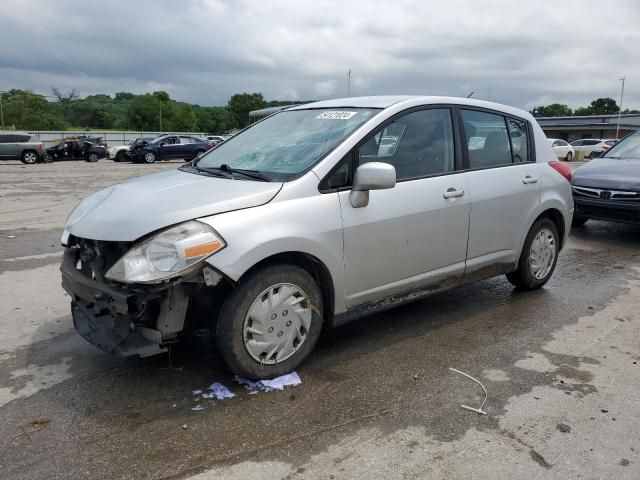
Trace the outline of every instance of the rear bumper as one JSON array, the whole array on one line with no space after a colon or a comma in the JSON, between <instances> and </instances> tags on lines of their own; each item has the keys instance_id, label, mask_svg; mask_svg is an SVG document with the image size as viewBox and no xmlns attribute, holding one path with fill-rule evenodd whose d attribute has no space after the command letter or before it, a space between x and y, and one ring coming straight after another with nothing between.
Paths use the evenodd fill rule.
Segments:
<instances>
[{"instance_id":1,"label":"rear bumper","mask_svg":"<svg viewBox=\"0 0 640 480\"><path fill-rule=\"evenodd\" d=\"M574 196L575 212L575 217L579 217L612 221L635 224L640 224L640 204L634 204L626 202L586 198L578 196Z\"/></svg>"},{"instance_id":2,"label":"rear bumper","mask_svg":"<svg viewBox=\"0 0 640 480\"><path fill-rule=\"evenodd\" d=\"M182 331L188 299L178 287L121 287L113 286L89 277L75 267L79 258L77 248L67 248L64 253L61 267L63 287L72 298L71 309L75 329L87 342L108 353L123 356L137 355L144 357L164 352L167 344L175 341L177 334ZM169 311L172 314L171 330L158 327L167 323L164 319Z\"/></svg>"}]
</instances>

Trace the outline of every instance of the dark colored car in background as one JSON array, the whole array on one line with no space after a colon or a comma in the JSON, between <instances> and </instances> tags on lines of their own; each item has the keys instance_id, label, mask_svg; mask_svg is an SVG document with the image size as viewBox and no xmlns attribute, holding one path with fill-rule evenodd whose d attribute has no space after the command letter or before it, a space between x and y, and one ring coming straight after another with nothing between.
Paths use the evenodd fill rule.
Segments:
<instances>
[{"instance_id":1,"label":"dark colored car in background","mask_svg":"<svg viewBox=\"0 0 640 480\"><path fill-rule=\"evenodd\" d=\"M7 160L20 160L26 164L33 164L42 161L46 161L47 158L44 144L37 138L28 133L7 131L4 132L0 131L0 159Z\"/></svg>"},{"instance_id":2,"label":"dark colored car in background","mask_svg":"<svg viewBox=\"0 0 640 480\"><path fill-rule=\"evenodd\" d=\"M575 208L573 225L583 225L588 219L597 219L629 223L640 224L640 132L633 132L618 142L601 156L578 168L573 172L572 187Z\"/></svg>"},{"instance_id":3,"label":"dark colored car in background","mask_svg":"<svg viewBox=\"0 0 640 480\"><path fill-rule=\"evenodd\" d=\"M107 156L107 152L106 143L102 137L70 137L51 147L46 150L48 156L51 161L70 160L85 160L91 162L95 162Z\"/></svg>"},{"instance_id":4,"label":"dark colored car in background","mask_svg":"<svg viewBox=\"0 0 640 480\"><path fill-rule=\"evenodd\" d=\"M179 159L183 159L188 162L213 147L214 143L205 139L183 135L162 135L144 146L137 151L134 160L143 163L153 163L160 160Z\"/></svg>"}]
</instances>

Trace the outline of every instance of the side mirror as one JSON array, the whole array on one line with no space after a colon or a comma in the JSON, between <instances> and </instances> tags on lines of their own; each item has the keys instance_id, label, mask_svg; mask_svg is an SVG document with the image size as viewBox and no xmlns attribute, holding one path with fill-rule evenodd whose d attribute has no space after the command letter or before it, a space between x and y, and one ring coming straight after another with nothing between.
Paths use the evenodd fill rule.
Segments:
<instances>
[{"instance_id":1,"label":"side mirror","mask_svg":"<svg viewBox=\"0 0 640 480\"><path fill-rule=\"evenodd\" d=\"M162 141L164 142L160 142L160 146L162 147L166 145L166 142Z\"/></svg>"},{"instance_id":2,"label":"side mirror","mask_svg":"<svg viewBox=\"0 0 640 480\"><path fill-rule=\"evenodd\" d=\"M369 190L389 189L395 187L396 181L396 172L395 167L387 163L377 162L370 162L359 166L356 170L353 183L352 190L350 194L350 201L353 208L360 208L369 204Z\"/></svg>"}]
</instances>

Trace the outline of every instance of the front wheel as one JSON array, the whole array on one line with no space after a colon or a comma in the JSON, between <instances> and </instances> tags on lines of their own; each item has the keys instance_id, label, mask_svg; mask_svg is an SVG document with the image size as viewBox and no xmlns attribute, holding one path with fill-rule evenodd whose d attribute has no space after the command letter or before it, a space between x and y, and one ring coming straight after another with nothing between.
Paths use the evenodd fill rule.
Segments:
<instances>
[{"instance_id":1,"label":"front wheel","mask_svg":"<svg viewBox=\"0 0 640 480\"><path fill-rule=\"evenodd\" d=\"M88 154L87 159L88 162L97 162L99 159L99 157L97 153L92 152Z\"/></svg>"},{"instance_id":2,"label":"front wheel","mask_svg":"<svg viewBox=\"0 0 640 480\"><path fill-rule=\"evenodd\" d=\"M568 163L569 162L571 161L573 156L572 152L569 151L566 156L565 159Z\"/></svg>"},{"instance_id":3,"label":"front wheel","mask_svg":"<svg viewBox=\"0 0 640 480\"><path fill-rule=\"evenodd\" d=\"M216 341L219 351L231 370L238 375L252 379L272 378L292 371L311 353L319 337L323 321L323 306L321 292L313 277L303 269L294 265L274 265L255 271L237 285L224 302L216 326Z\"/></svg>"},{"instance_id":4,"label":"front wheel","mask_svg":"<svg viewBox=\"0 0 640 480\"><path fill-rule=\"evenodd\" d=\"M531 290L540 288L550 279L555 269L559 247L559 239L557 229L554 223L549 218L541 218L533 224L526 238L516 271L507 273L507 279L515 286L524 290Z\"/></svg>"},{"instance_id":5,"label":"front wheel","mask_svg":"<svg viewBox=\"0 0 640 480\"><path fill-rule=\"evenodd\" d=\"M124 162L128 160L126 153L123 151L119 151L116 156L116 162Z\"/></svg>"},{"instance_id":6,"label":"front wheel","mask_svg":"<svg viewBox=\"0 0 640 480\"><path fill-rule=\"evenodd\" d=\"M152 152L148 151L150 152L145 152L143 157L144 163L150 164L154 163L157 159L157 155L153 152Z\"/></svg>"}]
</instances>

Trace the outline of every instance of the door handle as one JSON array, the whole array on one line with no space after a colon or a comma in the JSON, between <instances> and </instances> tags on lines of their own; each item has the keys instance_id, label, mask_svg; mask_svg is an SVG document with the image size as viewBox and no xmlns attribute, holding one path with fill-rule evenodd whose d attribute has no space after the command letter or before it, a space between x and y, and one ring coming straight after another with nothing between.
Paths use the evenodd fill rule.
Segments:
<instances>
[{"instance_id":1,"label":"door handle","mask_svg":"<svg viewBox=\"0 0 640 480\"><path fill-rule=\"evenodd\" d=\"M526 175L523 180L523 183L526 184L533 184L538 182L538 178L537 177L533 177L529 175Z\"/></svg>"},{"instance_id":2,"label":"door handle","mask_svg":"<svg viewBox=\"0 0 640 480\"><path fill-rule=\"evenodd\" d=\"M443 197L446 199L461 197L465 194L464 190L458 190L454 188L449 188L443 193Z\"/></svg>"}]
</instances>

